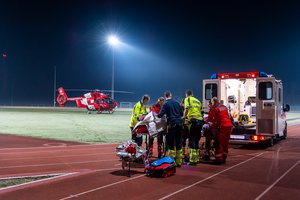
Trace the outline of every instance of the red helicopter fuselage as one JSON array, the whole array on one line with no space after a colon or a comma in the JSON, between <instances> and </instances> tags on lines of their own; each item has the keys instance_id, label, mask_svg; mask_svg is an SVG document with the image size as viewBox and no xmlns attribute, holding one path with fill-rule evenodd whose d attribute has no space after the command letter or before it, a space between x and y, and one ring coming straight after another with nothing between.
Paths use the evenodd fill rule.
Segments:
<instances>
[{"instance_id":1,"label":"red helicopter fuselage","mask_svg":"<svg viewBox=\"0 0 300 200\"><path fill-rule=\"evenodd\" d=\"M110 98L109 95L101 93L99 90L95 90L91 92L85 93L82 97L78 97L68 98L68 97L64 89L65 88L60 87L59 89L58 87L58 93L57 100L58 104L62 107L64 107L67 102L70 101L75 101L77 105L78 108L85 108L89 111L96 111L100 113L103 111L109 111L107 112L112 113L114 112L116 107L117 107L117 102L113 99Z\"/></svg>"}]
</instances>

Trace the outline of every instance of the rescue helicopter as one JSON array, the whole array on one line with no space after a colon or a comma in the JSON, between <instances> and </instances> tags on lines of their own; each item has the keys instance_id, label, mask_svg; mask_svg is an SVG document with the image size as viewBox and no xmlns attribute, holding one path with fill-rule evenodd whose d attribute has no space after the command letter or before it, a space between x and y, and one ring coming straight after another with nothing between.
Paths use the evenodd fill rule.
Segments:
<instances>
[{"instance_id":1,"label":"rescue helicopter","mask_svg":"<svg viewBox=\"0 0 300 200\"><path fill-rule=\"evenodd\" d=\"M115 110L117 106L117 102L108 95L100 92L100 90L96 89L82 95L84 96L80 97L77 97L69 98L66 93L65 88L61 87L57 89L58 93L57 99L56 100L61 107L64 107L67 102L74 101L76 102L78 108L85 108L87 109L89 114L93 111L97 111L97 113L103 113L101 112L106 111L109 113L113 113Z\"/></svg>"}]
</instances>

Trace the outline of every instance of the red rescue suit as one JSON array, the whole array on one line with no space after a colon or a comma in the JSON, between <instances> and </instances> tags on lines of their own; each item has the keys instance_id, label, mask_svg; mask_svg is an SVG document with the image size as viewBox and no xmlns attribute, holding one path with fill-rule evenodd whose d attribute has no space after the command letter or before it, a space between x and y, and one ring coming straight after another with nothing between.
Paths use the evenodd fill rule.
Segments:
<instances>
[{"instance_id":1,"label":"red rescue suit","mask_svg":"<svg viewBox=\"0 0 300 200\"><path fill-rule=\"evenodd\" d=\"M156 113L157 115L159 113L161 109L161 106L158 101L155 105L151 105L150 108L150 113L152 111Z\"/></svg>"},{"instance_id":2,"label":"red rescue suit","mask_svg":"<svg viewBox=\"0 0 300 200\"><path fill-rule=\"evenodd\" d=\"M220 104L216 104L211 108L207 121L208 121L212 122L214 127L218 130L217 136L218 144L216 148L215 149L215 153L216 161L218 162L225 163L228 153L228 149L230 134L231 134L233 125L229 115L228 108L225 106Z\"/></svg>"}]
</instances>

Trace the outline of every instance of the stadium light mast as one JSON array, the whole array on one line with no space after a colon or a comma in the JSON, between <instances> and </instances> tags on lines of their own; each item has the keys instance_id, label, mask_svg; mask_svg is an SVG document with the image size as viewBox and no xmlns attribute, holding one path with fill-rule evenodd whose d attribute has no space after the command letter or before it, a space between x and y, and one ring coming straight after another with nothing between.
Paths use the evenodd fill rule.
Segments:
<instances>
[{"instance_id":1,"label":"stadium light mast","mask_svg":"<svg viewBox=\"0 0 300 200\"><path fill-rule=\"evenodd\" d=\"M55 107L56 103L56 97L55 99L56 95L56 66L54 66L54 80L53 95L54 99L53 100L53 107Z\"/></svg>"},{"instance_id":2,"label":"stadium light mast","mask_svg":"<svg viewBox=\"0 0 300 200\"><path fill-rule=\"evenodd\" d=\"M114 99L114 66L115 68L114 64L115 60L114 62L114 48L120 44L120 42L117 36L113 35L109 35L111 36L108 36L107 41L110 46L111 46L112 50L112 81L111 92L112 96L111 94L112 99Z\"/></svg>"}]
</instances>

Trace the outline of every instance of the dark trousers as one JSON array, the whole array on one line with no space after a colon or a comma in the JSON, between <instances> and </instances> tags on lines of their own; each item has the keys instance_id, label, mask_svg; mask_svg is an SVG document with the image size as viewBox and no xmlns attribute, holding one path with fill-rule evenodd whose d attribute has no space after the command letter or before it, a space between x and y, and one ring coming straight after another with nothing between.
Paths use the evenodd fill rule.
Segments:
<instances>
[{"instance_id":1,"label":"dark trousers","mask_svg":"<svg viewBox=\"0 0 300 200\"><path fill-rule=\"evenodd\" d=\"M158 134L156 138L157 138L157 143L158 153L158 157L161 157L162 156L164 152L163 151L163 134L162 132ZM152 137L150 137L149 141L149 145L150 149L153 148L154 138Z\"/></svg>"},{"instance_id":2,"label":"dark trousers","mask_svg":"<svg viewBox=\"0 0 300 200\"><path fill-rule=\"evenodd\" d=\"M192 124L190 129L189 138L189 148L194 149L199 149L199 141L201 137L201 130L203 125L202 121L198 120L192 120Z\"/></svg>"},{"instance_id":3,"label":"dark trousers","mask_svg":"<svg viewBox=\"0 0 300 200\"><path fill-rule=\"evenodd\" d=\"M157 138L157 144L159 145L163 143L163 133L159 133L156 138ZM149 143L149 144L151 147L154 143L154 138L152 137L148 140L150 140Z\"/></svg>"},{"instance_id":4,"label":"dark trousers","mask_svg":"<svg viewBox=\"0 0 300 200\"><path fill-rule=\"evenodd\" d=\"M174 125L169 125L168 128L168 133L166 135L166 141L167 145L166 145L168 150L175 150L174 146L175 148L176 146L176 150L181 150L182 146L182 128L184 128L180 125L176 124Z\"/></svg>"},{"instance_id":5,"label":"dark trousers","mask_svg":"<svg viewBox=\"0 0 300 200\"><path fill-rule=\"evenodd\" d=\"M132 132L133 131L133 127L130 127L132 135L132 140L137 143L138 146L142 146L143 139L142 135L141 137L137 137L137 134Z\"/></svg>"},{"instance_id":6,"label":"dark trousers","mask_svg":"<svg viewBox=\"0 0 300 200\"><path fill-rule=\"evenodd\" d=\"M185 147L186 146L186 142L189 137L189 127L186 125L185 124L182 130L182 147Z\"/></svg>"},{"instance_id":7,"label":"dark trousers","mask_svg":"<svg viewBox=\"0 0 300 200\"><path fill-rule=\"evenodd\" d=\"M211 127L207 130L206 129L204 133L205 139L205 146L206 152L210 152L210 151L212 148L212 140L214 140L213 145L214 148L217 148L218 144L217 135L217 130L215 128Z\"/></svg>"}]
</instances>

